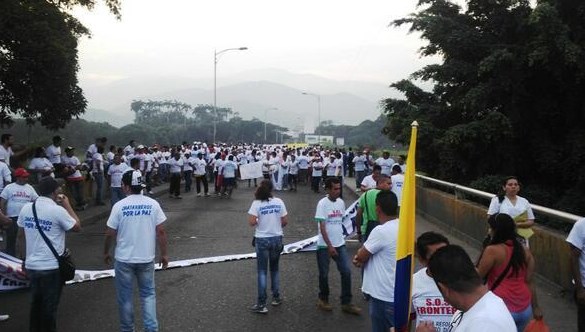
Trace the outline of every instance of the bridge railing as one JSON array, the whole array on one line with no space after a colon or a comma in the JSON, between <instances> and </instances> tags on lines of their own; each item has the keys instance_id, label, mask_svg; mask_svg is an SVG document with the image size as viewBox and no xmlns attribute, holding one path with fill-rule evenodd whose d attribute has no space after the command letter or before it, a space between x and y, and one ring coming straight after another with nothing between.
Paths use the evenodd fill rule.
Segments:
<instances>
[{"instance_id":1,"label":"bridge railing","mask_svg":"<svg viewBox=\"0 0 585 332\"><path fill-rule=\"evenodd\" d=\"M432 188L444 190L455 195L456 199L465 199L474 201L489 206L489 202L495 195L487 192L449 182L421 175L416 175L416 177L426 183L432 184ZM531 206L537 218L537 223L550 228L568 233L575 222L584 217L581 216L549 208L531 203Z\"/></svg>"}]
</instances>

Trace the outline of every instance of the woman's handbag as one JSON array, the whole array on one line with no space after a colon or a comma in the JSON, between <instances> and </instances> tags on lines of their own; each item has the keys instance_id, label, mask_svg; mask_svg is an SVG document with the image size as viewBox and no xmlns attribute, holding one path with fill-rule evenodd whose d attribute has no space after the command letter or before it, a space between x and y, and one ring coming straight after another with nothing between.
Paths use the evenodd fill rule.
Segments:
<instances>
[{"instance_id":1,"label":"woman's handbag","mask_svg":"<svg viewBox=\"0 0 585 332\"><path fill-rule=\"evenodd\" d=\"M54 247L50 241L44 233L39 223L36 211L36 202L34 202L32 208L36 226L47 245L50 249L58 261L60 274L63 283L71 280L75 277L75 273L76 267L74 262L73 262L70 250L67 247L64 251L62 255L58 255Z\"/></svg>"}]
</instances>

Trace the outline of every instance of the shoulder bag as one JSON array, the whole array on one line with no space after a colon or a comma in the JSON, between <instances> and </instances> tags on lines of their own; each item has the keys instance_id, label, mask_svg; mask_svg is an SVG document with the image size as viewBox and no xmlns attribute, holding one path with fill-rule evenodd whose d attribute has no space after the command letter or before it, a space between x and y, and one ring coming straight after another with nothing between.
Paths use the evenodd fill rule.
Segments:
<instances>
[{"instance_id":1,"label":"shoulder bag","mask_svg":"<svg viewBox=\"0 0 585 332\"><path fill-rule=\"evenodd\" d=\"M37 215L36 208L36 200L32 207L34 217L37 228L42 237L56 258L58 262L60 275L63 283L71 280L75 277L75 273L76 267L73 261L70 250L67 247L64 251L62 255L58 255L54 247L40 226Z\"/></svg>"}]
</instances>

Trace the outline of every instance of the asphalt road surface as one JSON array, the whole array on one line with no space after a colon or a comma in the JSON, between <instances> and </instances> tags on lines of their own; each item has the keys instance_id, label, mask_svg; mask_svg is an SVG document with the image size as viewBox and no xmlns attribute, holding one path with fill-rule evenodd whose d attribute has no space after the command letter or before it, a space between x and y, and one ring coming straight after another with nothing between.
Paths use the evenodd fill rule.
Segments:
<instances>
[{"instance_id":1,"label":"asphalt road surface","mask_svg":"<svg viewBox=\"0 0 585 332\"><path fill-rule=\"evenodd\" d=\"M323 312L316 309L318 282L316 257L313 252L284 255L281 260L281 293L285 302L279 307L270 307L266 315L251 313L248 308L256 301L256 260L248 260L208 264L156 272L157 312L161 331L369 331L370 326L366 302L362 299L360 289L360 270L352 268L354 303L363 309L362 317L342 313L338 297L340 293L340 278L333 262L330 270L331 302L334 306L333 312ZM240 182L231 199L220 199L216 197L196 197L194 192L184 194L182 200L172 199L165 195L158 198L168 218L166 223L171 261L185 259L254 252L251 243L253 229L247 225L247 211L253 199L254 188L248 188L246 182ZM113 278L65 286L58 312L58 331L118 331L118 317ZM308 187L299 186L298 192L276 192L276 196L283 199L289 212L289 224L285 229L284 244L315 236L317 229L313 219L316 202L325 195L312 193ZM72 249L79 270L101 270L107 268L102 261L105 218L83 226L82 234L68 234L67 245ZM8 313L12 317L6 322L0 323L0 332L28 331L29 294L26 290L0 294L0 313ZM135 318L137 331L142 330L140 307L135 293ZM358 249L358 243L348 243L351 255ZM356 196L347 193L346 204L350 204Z\"/></svg>"}]
</instances>

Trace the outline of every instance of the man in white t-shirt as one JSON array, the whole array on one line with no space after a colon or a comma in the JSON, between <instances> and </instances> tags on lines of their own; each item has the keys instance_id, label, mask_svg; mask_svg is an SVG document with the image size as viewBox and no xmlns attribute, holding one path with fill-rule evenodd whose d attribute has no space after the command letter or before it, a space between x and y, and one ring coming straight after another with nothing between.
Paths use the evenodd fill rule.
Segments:
<instances>
[{"instance_id":1,"label":"man in white t-shirt","mask_svg":"<svg viewBox=\"0 0 585 332\"><path fill-rule=\"evenodd\" d=\"M327 196L318 202L315 215L315 219L318 224L318 247L316 252L319 271L319 299L317 305L318 308L325 311L332 311L332 307L329 303L329 289L328 276L330 259L333 259L336 263L341 276L341 299L342 311L350 314L361 315L361 309L350 302L352 298L351 289L351 272L349 260L343 232L343 215L345 211L345 203L339 197L341 184L338 178L332 177L325 180L325 187L327 192Z\"/></svg>"},{"instance_id":2,"label":"man in white t-shirt","mask_svg":"<svg viewBox=\"0 0 585 332\"><path fill-rule=\"evenodd\" d=\"M202 152L197 152L197 158L193 162L194 173L196 184L197 197L202 197L201 190L201 184L203 184L204 194L206 197L209 196L208 182L207 180L206 171L207 163L203 156Z\"/></svg>"},{"instance_id":3,"label":"man in white t-shirt","mask_svg":"<svg viewBox=\"0 0 585 332\"><path fill-rule=\"evenodd\" d=\"M12 178L12 176L9 168L7 164L5 163L0 161L0 193L2 192L3 188L11 182Z\"/></svg>"},{"instance_id":4,"label":"man in white t-shirt","mask_svg":"<svg viewBox=\"0 0 585 332\"><path fill-rule=\"evenodd\" d=\"M392 192L394 192L398 200L398 213L399 215L400 210L402 194L402 190L404 185L404 179L405 181L404 175L402 172L402 168L397 164L395 164L392 168L392 173L391 177L392 183L392 189L391 187Z\"/></svg>"},{"instance_id":5,"label":"man in white t-shirt","mask_svg":"<svg viewBox=\"0 0 585 332\"><path fill-rule=\"evenodd\" d=\"M17 221L20 212L24 205L37 199L38 195L34 188L28 183L29 173L23 168L17 168L14 174L16 181L6 186L0 195L0 208L3 214L10 218L13 222L11 226L6 229L7 238L6 253L12 256L16 256L16 242L18 230Z\"/></svg>"},{"instance_id":6,"label":"man in white t-shirt","mask_svg":"<svg viewBox=\"0 0 585 332\"><path fill-rule=\"evenodd\" d=\"M91 172L94 179L96 185L95 204L99 206L100 205L106 205L103 201L103 194L104 172L104 160L103 155L104 151L104 147L100 145L97 148L96 152L92 156L92 168Z\"/></svg>"},{"instance_id":7,"label":"man in white t-shirt","mask_svg":"<svg viewBox=\"0 0 585 332\"><path fill-rule=\"evenodd\" d=\"M423 267L413 275L412 292L412 307L416 322L415 326L419 325L423 322L432 322L437 330L441 332L448 331L451 324L451 319L456 310L449 304L444 299L435 282L427 273L427 267L429 259L436 250L449 244L448 239L441 234L432 231L421 234L416 241L416 254L419 261Z\"/></svg>"},{"instance_id":8,"label":"man in white t-shirt","mask_svg":"<svg viewBox=\"0 0 585 332\"><path fill-rule=\"evenodd\" d=\"M70 190L76 202L75 210L84 210L87 206L84 197L83 190L83 186L84 178L81 171L85 166L85 164L82 164L78 158L74 154L75 148L69 146L65 148L65 156L62 156L63 170L63 174L65 177Z\"/></svg>"},{"instance_id":9,"label":"man in white t-shirt","mask_svg":"<svg viewBox=\"0 0 585 332\"><path fill-rule=\"evenodd\" d=\"M81 228L80 220L72 208L68 198L62 192L60 183L52 177L46 177L41 180L37 187L40 195L34 203L28 203L23 206L18 216L17 223L24 235L26 242L26 254L25 265L27 276L30 281L31 304L29 324L31 331L57 331L57 310L62 289L65 282L60 275L58 261L39 232L39 225L59 256L65 252L65 240L67 231L79 232ZM36 212L36 218L34 213L33 208Z\"/></svg>"},{"instance_id":10,"label":"man in white t-shirt","mask_svg":"<svg viewBox=\"0 0 585 332\"><path fill-rule=\"evenodd\" d=\"M158 323L156 315L156 300L154 272L156 246L158 242L161 257L159 261L163 269L168 267L167 244L166 232L163 224L167 218L156 200L141 194L144 187L142 173L136 170L123 173L122 180L122 188L128 196L114 205L107 222L104 252L104 260L107 265L112 264L111 248L115 240L116 244L114 259L115 283L119 307L120 325L120 331L134 331L133 310L133 298L132 294L133 280L137 280L141 304L144 330L149 331L158 331Z\"/></svg>"},{"instance_id":11,"label":"man in white t-shirt","mask_svg":"<svg viewBox=\"0 0 585 332\"><path fill-rule=\"evenodd\" d=\"M122 189L122 177L125 172L131 169L127 164L121 162L121 156L118 154L116 154L113 159L113 163L108 169L107 173L110 184L111 194L111 204L112 206L119 201L126 197L126 196Z\"/></svg>"},{"instance_id":12,"label":"man in white t-shirt","mask_svg":"<svg viewBox=\"0 0 585 332\"><path fill-rule=\"evenodd\" d=\"M45 149L45 153L47 158L52 164L56 174L58 177L62 177L61 173L63 166L62 167L61 152L62 154L61 147L62 139L59 135L52 137L52 144Z\"/></svg>"},{"instance_id":13,"label":"man in white t-shirt","mask_svg":"<svg viewBox=\"0 0 585 332\"><path fill-rule=\"evenodd\" d=\"M516 332L517 328L511 315L503 300L491 292L483 282L469 256L460 246L448 245L437 250L430 258L427 271L436 283L446 302L450 304L457 309L451 320L448 331L457 332ZM437 332L433 322L423 322L416 327L416 332Z\"/></svg>"},{"instance_id":14,"label":"man in white t-shirt","mask_svg":"<svg viewBox=\"0 0 585 332\"><path fill-rule=\"evenodd\" d=\"M574 225L566 240L570 244L571 250L571 255L570 260L572 276L575 284L575 299L578 309L578 330L581 331L585 330L585 218L584 218L577 221Z\"/></svg>"},{"instance_id":15,"label":"man in white t-shirt","mask_svg":"<svg viewBox=\"0 0 585 332\"><path fill-rule=\"evenodd\" d=\"M398 230L397 207L397 200L395 194L390 191L380 191L376 197L376 211L380 226L375 227L369 235L366 241L353 258L353 263L358 267L364 266L362 292L368 297L369 305L369 310L372 326L372 331L389 331L394 325L394 285L396 270L396 257Z\"/></svg>"},{"instance_id":16,"label":"man in white t-shirt","mask_svg":"<svg viewBox=\"0 0 585 332\"><path fill-rule=\"evenodd\" d=\"M365 192L371 189L377 188L376 187L377 181L379 176L381 173L381 166L377 165L373 165L373 170L371 175L365 176L361 183L360 188L362 192Z\"/></svg>"},{"instance_id":17,"label":"man in white t-shirt","mask_svg":"<svg viewBox=\"0 0 585 332\"><path fill-rule=\"evenodd\" d=\"M392 166L396 162L390 157L390 153L387 151L383 151L382 157L379 158L375 160L375 164L381 166L381 174L385 174L389 176L391 176L391 172Z\"/></svg>"}]
</instances>

